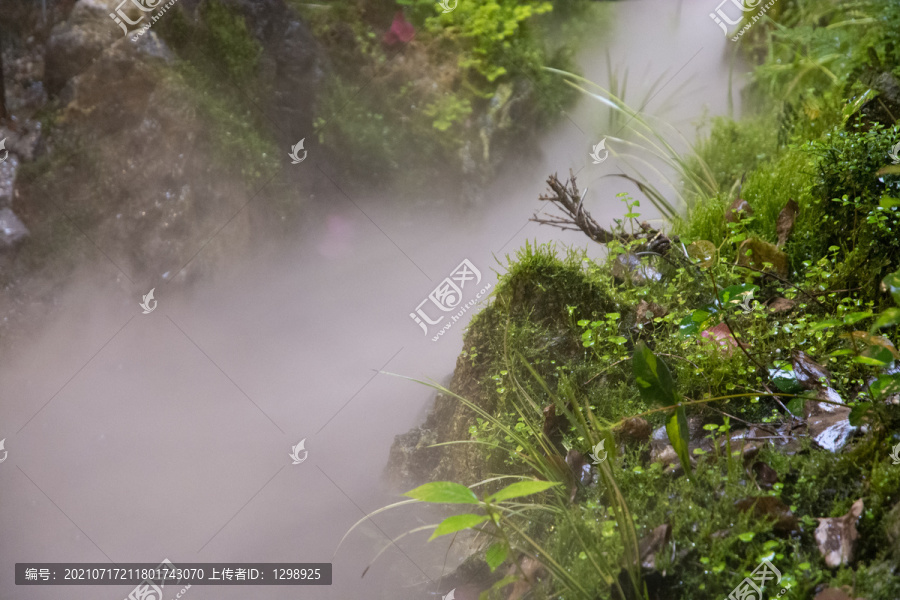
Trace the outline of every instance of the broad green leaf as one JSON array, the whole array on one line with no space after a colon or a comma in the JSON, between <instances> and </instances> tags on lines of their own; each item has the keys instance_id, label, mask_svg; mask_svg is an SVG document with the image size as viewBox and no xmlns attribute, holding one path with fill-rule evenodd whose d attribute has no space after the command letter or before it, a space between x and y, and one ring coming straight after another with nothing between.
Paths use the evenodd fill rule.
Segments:
<instances>
[{"instance_id":1,"label":"broad green leaf","mask_svg":"<svg viewBox=\"0 0 900 600\"><path fill-rule=\"evenodd\" d=\"M697 265L703 268L711 267L715 262L717 250L715 245L711 242L706 240L698 240L688 245L686 249L689 257L697 261Z\"/></svg>"},{"instance_id":2,"label":"broad green leaf","mask_svg":"<svg viewBox=\"0 0 900 600\"><path fill-rule=\"evenodd\" d=\"M649 403L670 406L679 402L680 397L675 388L674 381L665 363L654 354L642 341L635 345L632 363L634 375L642 398Z\"/></svg>"},{"instance_id":3,"label":"broad green leaf","mask_svg":"<svg viewBox=\"0 0 900 600\"><path fill-rule=\"evenodd\" d=\"M803 418L805 417L805 406L806 398L802 396L799 396L792 399L787 403L786 407L788 411L796 417Z\"/></svg>"},{"instance_id":4,"label":"broad green leaf","mask_svg":"<svg viewBox=\"0 0 900 600\"><path fill-rule=\"evenodd\" d=\"M769 369L769 376L774 385L782 392L791 394L796 393L803 389L796 377L794 373L791 363L785 363L784 365Z\"/></svg>"},{"instance_id":5,"label":"broad green leaf","mask_svg":"<svg viewBox=\"0 0 900 600\"><path fill-rule=\"evenodd\" d=\"M487 515L465 514L460 515L455 515L447 518L439 524L429 539L429 541L438 537L462 530L468 529L488 520Z\"/></svg>"},{"instance_id":6,"label":"broad green leaf","mask_svg":"<svg viewBox=\"0 0 900 600\"><path fill-rule=\"evenodd\" d=\"M863 419L873 406L873 403L869 402L865 402L857 405L852 408L848 418L850 425L855 427L860 425Z\"/></svg>"},{"instance_id":7,"label":"broad green leaf","mask_svg":"<svg viewBox=\"0 0 900 600\"><path fill-rule=\"evenodd\" d=\"M406 493L404 495L424 502L439 503L448 503L477 504L478 500L473 491L465 486L452 482L431 482L418 487L413 490Z\"/></svg>"},{"instance_id":8,"label":"broad green leaf","mask_svg":"<svg viewBox=\"0 0 900 600\"><path fill-rule=\"evenodd\" d=\"M890 396L900 393L900 373L896 373L891 375L881 375L876 378L875 382L871 384L870 388L875 399L883 400Z\"/></svg>"},{"instance_id":9,"label":"broad green leaf","mask_svg":"<svg viewBox=\"0 0 900 600\"><path fill-rule=\"evenodd\" d=\"M811 331L817 331L832 327L843 325L845 323L839 319L828 319L814 323L811 327Z\"/></svg>"},{"instance_id":10,"label":"broad green leaf","mask_svg":"<svg viewBox=\"0 0 900 600\"><path fill-rule=\"evenodd\" d=\"M861 353L861 358L873 359L879 363L887 364L896 359L900 360L900 353L888 339L883 336L873 334L863 331L854 331L841 336L851 340L852 346ZM858 360L856 361L864 364L876 364Z\"/></svg>"},{"instance_id":11,"label":"broad green leaf","mask_svg":"<svg viewBox=\"0 0 900 600\"><path fill-rule=\"evenodd\" d=\"M890 308L881 313L871 327L871 331L875 331L882 328L900 324L900 308Z\"/></svg>"},{"instance_id":12,"label":"broad green leaf","mask_svg":"<svg viewBox=\"0 0 900 600\"><path fill-rule=\"evenodd\" d=\"M891 294L896 304L900 305L900 271L895 272L890 274L883 279L882 284L882 290Z\"/></svg>"},{"instance_id":13,"label":"broad green leaf","mask_svg":"<svg viewBox=\"0 0 900 600\"><path fill-rule=\"evenodd\" d=\"M867 310L868 311L862 311L845 314L843 318L844 323L849 325L870 317L872 316L872 312Z\"/></svg>"},{"instance_id":14,"label":"broad green leaf","mask_svg":"<svg viewBox=\"0 0 900 600\"><path fill-rule=\"evenodd\" d=\"M502 489L488 497L484 500L491 502L499 502L513 498L526 496L538 493L561 484L553 482L533 480L531 481L522 481L514 483Z\"/></svg>"},{"instance_id":15,"label":"broad green leaf","mask_svg":"<svg viewBox=\"0 0 900 600\"><path fill-rule=\"evenodd\" d=\"M666 424L666 431L669 439L684 469L686 474L691 475L691 470L689 448L689 432L684 407L678 407L674 412L669 415Z\"/></svg>"},{"instance_id":16,"label":"broad green leaf","mask_svg":"<svg viewBox=\"0 0 900 600\"><path fill-rule=\"evenodd\" d=\"M883 196L880 200L880 206L885 209L889 209L900 205L900 199L887 196Z\"/></svg>"},{"instance_id":17,"label":"broad green leaf","mask_svg":"<svg viewBox=\"0 0 900 600\"><path fill-rule=\"evenodd\" d=\"M496 542L487 549L485 556L485 559L492 572L506 560L509 550L509 549L505 542Z\"/></svg>"}]
</instances>

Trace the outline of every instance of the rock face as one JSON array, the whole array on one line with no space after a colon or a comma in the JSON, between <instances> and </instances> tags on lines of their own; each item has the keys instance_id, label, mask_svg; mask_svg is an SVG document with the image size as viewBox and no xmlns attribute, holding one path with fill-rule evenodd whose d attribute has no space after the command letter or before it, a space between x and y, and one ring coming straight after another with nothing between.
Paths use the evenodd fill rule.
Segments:
<instances>
[{"instance_id":1,"label":"rock face","mask_svg":"<svg viewBox=\"0 0 900 600\"><path fill-rule=\"evenodd\" d=\"M244 17L249 33L259 42L263 49L258 85L271 91L267 98L269 102L265 108L272 122L276 125L274 132L282 145L291 145L311 134L316 101L316 94L326 69L326 61L309 29L282 0L219 0L221 4L232 9ZM178 8L195 23L200 19L201 0L179 0Z\"/></svg>"},{"instance_id":2,"label":"rock face","mask_svg":"<svg viewBox=\"0 0 900 600\"><path fill-rule=\"evenodd\" d=\"M48 40L45 60L44 83L49 94L57 95L71 78L84 71L109 45L122 36L122 32L109 16L115 9L115 2L111 0L81 0L74 7L68 20L54 27Z\"/></svg>"}]
</instances>

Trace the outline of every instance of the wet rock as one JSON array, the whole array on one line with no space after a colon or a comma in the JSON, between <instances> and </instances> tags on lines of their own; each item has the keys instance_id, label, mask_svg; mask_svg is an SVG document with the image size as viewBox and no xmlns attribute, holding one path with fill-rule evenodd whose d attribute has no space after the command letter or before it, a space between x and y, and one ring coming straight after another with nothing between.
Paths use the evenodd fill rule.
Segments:
<instances>
[{"instance_id":1,"label":"wet rock","mask_svg":"<svg viewBox=\"0 0 900 600\"><path fill-rule=\"evenodd\" d=\"M777 219L776 226L777 240L776 244L779 249L785 244L793 228L799 209L799 205L792 199L790 199L780 213Z\"/></svg>"},{"instance_id":2,"label":"wet rock","mask_svg":"<svg viewBox=\"0 0 900 600\"><path fill-rule=\"evenodd\" d=\"M778 482L778 475L776 471L767 464L757 460L752 466L751 469L755 475L757 483L764 489L769 490L773 488L774 484Z\"/></svg>"},{"instance_id":3,"label":"wet rock","mask_svg":"<svg viewBox=\"0 0 900 600\"><path fill-rule=\"evenodd\" d=\"M19 166L19 162L16 156L10 153L4 161L0 165L0 208L7 208L11 206L13 201L15 180ZM2 154L3 150L0 150L0 154Z\"/></svg>"},{"instance_id":4,"label":"wet rock","mask_svg":"<svg viewBox=\"0 0 900 600\"><path fill-rule=\"evenodd\" d=\"M114 0L80 0L74 7L69 16L68 20L55 26L52 31L48 40L45 58L44 84L48 93L52 95L58 94L70 79L86 70L103 51L117 39L122 38L123 32L109 16L116 8Z\"/></svg>"},{"instance_id":5,"label":"wet rock","mask_svg":"<svg viewBox=\"0 0 900 600\"><path fill-rule=\"evenodd\" d=\"M795 376L800 385L809 390L817 390L830 383L831 375L827 369L815 361L805 353L801 351L795 351L792 355L792 364Z\"/></svg>"},{"instance_id":6,"label":"wet rock","mask_svg":"<svg viewBox=\"0 0 900 600\"><path fill-rule=\"evenodd\" d=\"M885 517L883 521L886 535L890 543L891 554L896 562L900 564L900 503L898 501Z\"/></svg>"},{"instance_id":7,"label":"wet rock","mask_svg":"<svg viewBox=\"0 0 900 600\"><path fill-rule=\"evenodd\" d=\"M738 222L742 216L752 216L754 211L752 209L750 205L747 201L740 198L734 200L725 213L725 220L728 222Z\"/></svg>"},{"instance_id":8,"label":"wet rock","mask_svg":"<svg viewBox=\"0 0 900 600\"><path fill-rule=\"evenodd\" d=\"M5 140L5 148L11 156L26 162L33 160L41 132L41 123L27 120L25 122L16 124L15 128L0 126L0 140ZM4 186L3 182L6 176L3 172L3 165L9 162L9 157L4 163L0 163L0 206L3 206Z\"/></svg>"},{"instance_id":9,"label":"wet rock","mask_svg":"<svg viewBox=\"0 0 900 600\"><path fill-rule=\"evenodd\" d=\"M829 402L821 402L814 400L807 400L805 404L805 417L810 437L822 448L831 452L837 452L844 447L857 428L851 425L849 419L851 408L846 406L833 404L833 402L842 402L840 397L832 388L822 388L817 393L819 398Z\"/></svg>"},{"instance_id":10,"label":"wet rock","mask_svg":"<svg viewBox=\"0 0 900 600\"><path fill-rule=\"evenodd\" d=\"M618 282L630 282L636 285L645 285L649 282L654 281L660 281L662 277L661 273L653 267L645 263L637 255L630 253L617 256L612 267L612 273Z\"/></svg>"},{"instance_id":11,"label":"wet rock","mask_svg":"<svg viewBox=\"0 0 900 600\"><path fill-rule=\"evenodd\" d=\"M781 499L773 496L765 496L754 498L747 498L740 500L735 503L736 508L744 512L752 511L756 517L774 519L773 531L779 534L786 535L799 531L799 520Z\"/></svg>"},{"instance_id":12,"label":"wet rock","mask_svg":"<svg viewBox=\"0 0 900 600\"><path fill-rule=\"evenodd\" d=\"M863 499L858 499L852 506L849 512L841 517L829 518L818 518L819 524L815 532L815 537L819 550L828 566L834 568L851 563L858 535L856 524L864 509Z\"/></svg>"},{"instance_id":13,"label":"wet rock","mask_svg":"<svg viewBox=\"0 0 900 600\"><path fill-rule=\"evenodd\" d=\"M29 235L29 231L13 212L10 208L0 208L0 250L10 249Z\"/></svg>"},{"instance_id":14,"label":"wet rock","mask_svg":"<svg viewBox=\"0 0 900 600\"><path fill-rule=\"evenodd\" d=\"M396 435L390 450L388 464L385 470L386 478L391 486L397 489L410 489L428 480L430 472L436 467L440 459L439 448L428 448L437 442L437 436L435 432L423 427L417 427L404 434Z\"/></svg>"},{"instance_id":15,"label":"wet rock","mask_svg":"<svg viewBox=\"0 0 900 600\"><path fill-rule=\"evenodd\" d=\"M789 274L788 260L787 255L774 245L758 238L752 237L742 242L738 250L738 265L747 266L760 271L773 272L785 279ZM770 267L764 266L770 262Z\"/></svg>"},{"instance_id":16,"label":"wet rock","mask_svg":"<svg viewBox=\"0 0 900 600\"><path fill-rule=\"evenodd\" d=\"M569 483L570 501L574 502L579 490L590 485L594 482L595 471L589 457L576 450L571 450L566 454L565 462L570 470L570 476L565 478Z\"/></svg>"}]
</instances>

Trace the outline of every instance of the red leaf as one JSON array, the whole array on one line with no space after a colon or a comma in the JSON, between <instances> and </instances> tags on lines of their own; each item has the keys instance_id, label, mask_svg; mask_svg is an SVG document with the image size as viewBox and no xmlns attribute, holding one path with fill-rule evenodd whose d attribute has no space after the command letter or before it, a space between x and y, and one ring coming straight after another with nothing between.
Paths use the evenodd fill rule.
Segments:
<instances>
[{"instance_id":1,"label":"red leaf","mask_svg":"<svg viewBox=\"0 0 900 600\"><path fill-rule=\"evenodd\" d=\"M398 43L406 43L413 39L415 32L413 25L406 21L402 11L398 11L395 15L391 26L384 36L384 42L389 45L394 45Z\"/></svg>"}]
</instances>

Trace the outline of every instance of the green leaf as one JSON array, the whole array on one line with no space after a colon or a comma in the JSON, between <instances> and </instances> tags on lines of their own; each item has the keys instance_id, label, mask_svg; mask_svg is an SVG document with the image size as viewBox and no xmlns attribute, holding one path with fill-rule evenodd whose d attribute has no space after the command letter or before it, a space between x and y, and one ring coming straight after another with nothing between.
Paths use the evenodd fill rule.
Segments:
<instances>
[{"instance_id":1,"label":"green leaf","mask_svg":"<svg viewBox=\"0 0 900 600\"><path fill-rule=\"evenodd\" d=\"M828 319L826 320L820 321L813 324L810 329L813 332L821 330L832 327L843 325L845 323L839 319Z\"/></svg>"},{"instance_id":2,"label":"green leaf","mask_svg":"<svg viewBox=\"0 0 900 600\"><path fill-rule=\"evenodd\" d=\"M867 310L868 311L864 311L849 313L843 316L843 320L845 324L853 324L861 320L868 318L872 316L872 312Z\"/></svg>"},{"instance_id":3,"label":"green leaf","mask_svg":"<svg viewBox=\"0 0 900 600\"><path fill-rule=\"evenodd\" d=\"M513 498L526 496L538 493L561 484L554 482L532 480L530 481L522 481L514 483L485 498L488 502L498 502Z\"/></svg>"},{"instance_id":4,"label":"green leaf","mask_svg":"<svg viewBox=\"0 0 900 600\"><path fill-rule=\"evenodd\" d=\"M424 502L439 503L477 504L478 500L473 491L465 486L452 482L432 482L420 486L415 489L404 494L404 495Z\"/></svg>"},{"instance_id":5,"label":"green leaf","mask_svg":"<svg viewBox=\"0 0 900 600\"><path fill-rule=\"evenodd\" d=\"M873 403L869 402L865 402L857 405L852 408L848 418L851 426L859 426L862 422L862 420L871 409L873 407Z\"/></svg>"},{"instance_id":6,"label":"green leaf","mask_svg":"<svg viewBox=\"0 0 900 600\"><path fill-rule=\"evenodd\" d=\"M900 394L900 373L896 373L891 375L881 375L877 377L875 381L871 384L870 389L875 399L882 400L888 397L896 394Z\"/></svg>"},{"instance_id":7,"label":"green leaf","mask_svg":"<svg viewBox=\"0 0 900 600\"><path fill-rule=\"evenodd\" d=\"M717 250L716 246L712 242L705 240L699 240L687 245L687 252L689 257L697 261L697 265L702 268L706 268L712 266L715 262Z\"/></svg>"},{"instance_id":8,"label":"green leaf","mask_svg":"<svg viewBox=\"0 0 900 600\"><path fill-rule=\"evenodd\" d=\"M886 327L893 326L900 324L900 308L890 308L880 314L870 329L873 331Z\"/></svg>"},{"instance_id":9,"label":"green leaf","mask_svg":"<svg viewBox=\"0 0 900 600\"><path fill-rule=\"evenodd\" d=\"M634 375L642 398L649 403L671 406L679 402L680 397L676 391L674 381L665 363L654 354L642 341L635 346L632 362Z\"/></svg>"},{"instance_id":10,"label":"green leaf","mask_svg":"<svg viewBox=\"0 0 900 600\"><path fill-rule=\"evenodd\" d=\"M803 389L796 377L792 366L789 362L779 367L771 368L768 370L770 379L779 390L785 393L793 394Z\"/></svg>"},{"instance_id":11,"label":"green leaf","mask_svg":"<svg viewBox=\"0 0 900 600\"><path fill-rule=\"evenodd\" d=\"M505 542L496 542L487 549L485 556L485 559L492 572L506 560L509 550L509 549Z\"/></svg>"},{"instance_id":12,"label":"green leaf","mask_svg":"<svg viewBox=\"0 0 900 600\"><path fill-rule=\"evenodd\" d=\"M669 439L684 469L686 474L691 475L691 470L689 448L689 434L687 421L684 407L678 407L674 412L669 415L666 424L666 431Z\"/></svg>"},{"instance_id":13,"label":"green leaf","mask_svg":"<svg viewBox=\"0 0 900 600\"><path fill-rule=\"evenodd\" d=\"M900 305L900 271L895 272L890 274L883 279L882 286L883 291L889 292L892 296L896 304Z\"/></svg>"},{"instance_id":14,"label":"green leaf","mask_svg":"<svg viewBox=\"0 0 900 600\"><path fill-rule=\"evenodd\" d=\"M429 539L429 541L438 537L459 531L471 528L489 519L486 515L465 514L451 516L447 518L439 524Z\"/></svg>"},{"instance_id":15,"label":"green leaf","mask_svg":"<svg viewBox=\"0 0 900 600\"><path fill-rule=\"evenodd\" d=\"M806 397L798 396L789 401L786 406L787 410L795 416L802 418L805 416L805 405Z\"/></svg>"},{"instance_id":16,"label":"green leaf","mask_svg":"<svg viewBox=\"0 0 900 600\"><path fill-rule=\"evenodd\" d=\"M886 196L883 196L880 200L880 206L885 209L889 209L900 205L900 199Z\"/></svg>"},{"instance_id":17,"label":"green leaf","mask_svg":"<svg viewBox=\"0 0 900 600\"><path fill-rule=\"evenodd\" d=\"M751 292L754 293L759 290L759 286L751 284L741 284L729 286L719 292L719 298L721 303L726 306L730 304L735 305L740 305L744 300L745 295Z\"/></svg>"}]
</instances>

